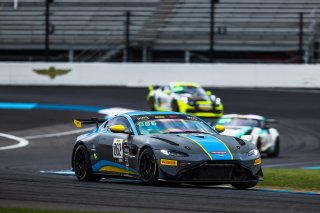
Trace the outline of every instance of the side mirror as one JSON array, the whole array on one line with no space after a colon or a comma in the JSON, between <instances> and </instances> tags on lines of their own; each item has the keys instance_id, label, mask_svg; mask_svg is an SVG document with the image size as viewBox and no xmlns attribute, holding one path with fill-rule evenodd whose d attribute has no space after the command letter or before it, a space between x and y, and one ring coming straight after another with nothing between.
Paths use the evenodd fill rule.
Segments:
<instances>
[{"instance_id":1,"label":"side mirror","mask_svg":"<svg viewBox=\"0 0 320 213\"><path fill-rule=\"evenodd\" d=\"M165 90L164 93L168 95L172 94L171 93L171 91L169 90Z\"/></svg>"},{"instance_id":2,"label":"side mirror","mask_svg":"<svg viewBox=\"0 0 320 213\"><path fill-rule=\"evenodd\" d=\"M131 134L131 132L125 130L127 129L122 125L112 125L114 126L110 126L109 128L112 132L117 133L122 133Z\"/></svg>"},{"instance_id":3,"label":"side mirror","mask_svg":"<svg viewBox=\"0 0 320 213\"><path fill-rule=\"evenodd\" d=\"M215 125L215 127L214 127L217 132L222 133L224 130L225 132L225 127L221 125Z\"/></svg>"},{"instance_id":4,"label":"side mirror","mask_svg":"<svg viewBox=\"0 0 320 213\"><path fill-rule=\"evenodd\" d=\"M206 91L206 94L209 96L213 95L212 94L212 92L210 91Z\"/></svg>"}]
</instances>

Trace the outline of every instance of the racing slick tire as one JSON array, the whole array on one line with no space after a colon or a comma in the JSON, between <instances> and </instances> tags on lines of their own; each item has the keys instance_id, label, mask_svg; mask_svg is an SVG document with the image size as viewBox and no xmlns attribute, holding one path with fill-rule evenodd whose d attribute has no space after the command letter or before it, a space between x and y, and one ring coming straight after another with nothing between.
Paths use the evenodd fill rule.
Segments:
<instances>
[{"instance_id":1,"label":"racing slick tire","mask_svg":"<svg viewBox=\"0 0 320 213\"><path fill-rule=\"evenodd\" d=\"M280 140L281 139L277 138L275 144L275 146L273 152L268 155L271 157L278 157L279 156L280 148Z\"/></svg>"},{"instance_id":2,"label":"racing slick tire","mask_svg":"<svg viewBox=\"0 0 320 213\"><path fill-rule=\"evenodd\" d=\"M171 104L171 110L174 112L180 112L178 104L176 100L173 100Z\"/></svg>"},{"instance_id":3,"label":"racing slick tire","mask_svg":"<svg viewBox=\"0 0 320 213\"><path fill-rule=\"evenodd\" d=\"M235 188L241 190L242 190L254 187L257 183L258 182L240 182L238 183L232 183L231 185Z\"/></svg>"},{"instance_id":4,"label":"racing slick tire","mask_svg":"<svg viewBox=\"0 0 320 213\"><path fill-rule=\"evenodd\" d=\"M150 97L148 100L148 106L147 107L149 111L155 111L155 102L154 97Z\"/></svg>"},{"instance_id":5,"label":"racing slick tire","mask_svg":"<svg viewBox=\"0 0 320 213\"><path fill-rule=\"evenodd\" d=\"M141 154L139 158L139 174L140 178L146 186L147 185L154 185L158 183L159 174L158 169L157 161L155 156L151 148L146 148Z\"/></svg>"},{"instance_id":6,"label":"racing slick tire","mask_svg":"<svg viewBox=\"0 0 320 213\"><path fill-rule=\"evenodd\" d=\"M87 149L84 145L79 145L76 149L73 155L73 162L75 174L78 180L81 181L85 181L96 182L100 180L102 176L98 175L94 175L92 171L92 167L91 163Z\"/></svg>"}]
</instances>

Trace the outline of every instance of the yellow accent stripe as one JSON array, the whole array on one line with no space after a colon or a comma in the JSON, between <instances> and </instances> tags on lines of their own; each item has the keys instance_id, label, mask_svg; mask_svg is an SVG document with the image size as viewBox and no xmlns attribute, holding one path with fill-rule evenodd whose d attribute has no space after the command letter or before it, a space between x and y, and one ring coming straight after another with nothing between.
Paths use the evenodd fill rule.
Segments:
<instances>
[{"instance_id":1,"label":"yellow accent stripe","mask_svg":"<svg viewBox=\"0 0 320 213\"><path fill-rule=\"evenodd\" d=\"M211 161L212 159L211 155L207 152L201 144L194 140L186 136L180 135L180 136L188 139L192 141L202 148L202 149L209 157ZM233 156L232 157L233 159Z\"/></svg>"},{"instance_id":2,"label":"yellow accent stripe","mask_svg":"<svg viewBox=\"0 0 320 213\"><path fill-rule=\"evenodd\" d=\"M216 136L215 138L221 142L226 148L231 156L231 160L235 159L234 158L232 153L226 144L218 138Z\"/></svg>"},{"instance_id":3,"label":"yellow accent stripe","mask_svg":"<svg viewBox=\"0 0 320 213\"><path fill-rule=\"evenodd\" d=\"M100 172L112 172L124 174L135 174L134 172L127 170L111 166L105 166L99 169Z\"/></svg>"}]
</instances>

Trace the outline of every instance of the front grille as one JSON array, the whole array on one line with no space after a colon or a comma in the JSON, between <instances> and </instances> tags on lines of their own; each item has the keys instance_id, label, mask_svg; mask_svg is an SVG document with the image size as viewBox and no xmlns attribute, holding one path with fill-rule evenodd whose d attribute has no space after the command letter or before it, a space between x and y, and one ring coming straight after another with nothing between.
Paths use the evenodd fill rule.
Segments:
<instances>
[{"instance_id":1,"label":"front grille","mask_svg":"<svg viewBox=\"0 0 320 213\"><path fill-rule=\"evenodd\" d=\"M243 181L252 180L252 172L244 167L236 163L227 162L223 163L219 162L215 163L207 162L198 167L187 169L181 172L178 176L182 179L186 181L193 181L216 182L220 182L239 181Z\"/></svg>"}]
</instances>

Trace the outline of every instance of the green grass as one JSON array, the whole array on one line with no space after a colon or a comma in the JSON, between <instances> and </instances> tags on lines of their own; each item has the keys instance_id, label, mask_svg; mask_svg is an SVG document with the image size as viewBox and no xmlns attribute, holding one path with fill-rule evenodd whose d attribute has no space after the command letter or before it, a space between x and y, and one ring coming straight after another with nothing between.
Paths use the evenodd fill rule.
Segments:
<instances>
[{"instance_id":1,"label":"green grass","mask_svg":"<svg viewBox=\"0 0 320 213\"><path fill-rule=\"evenodd\" d=\"M314 170L292 169L282 169L267 168L263 169L264 177L264 181L259 183L256 187L269 187L283 189L307 190L314 191L320 191L320 170Z\"/></svg>"},{"instance_id":2,"label":"green grass","mask_svg":"<svg viewBox=\"0 0 320 213\"><path fill-rule=\"evenodd\" d=\"M51 210L41 209L17 208L1 208L0 206L0 212L3 213L90 213L100 213L96 211L76 211L58 210ZM110 213L116 213L114 212L107 212Z\"/></svg>"}]
</instances>

